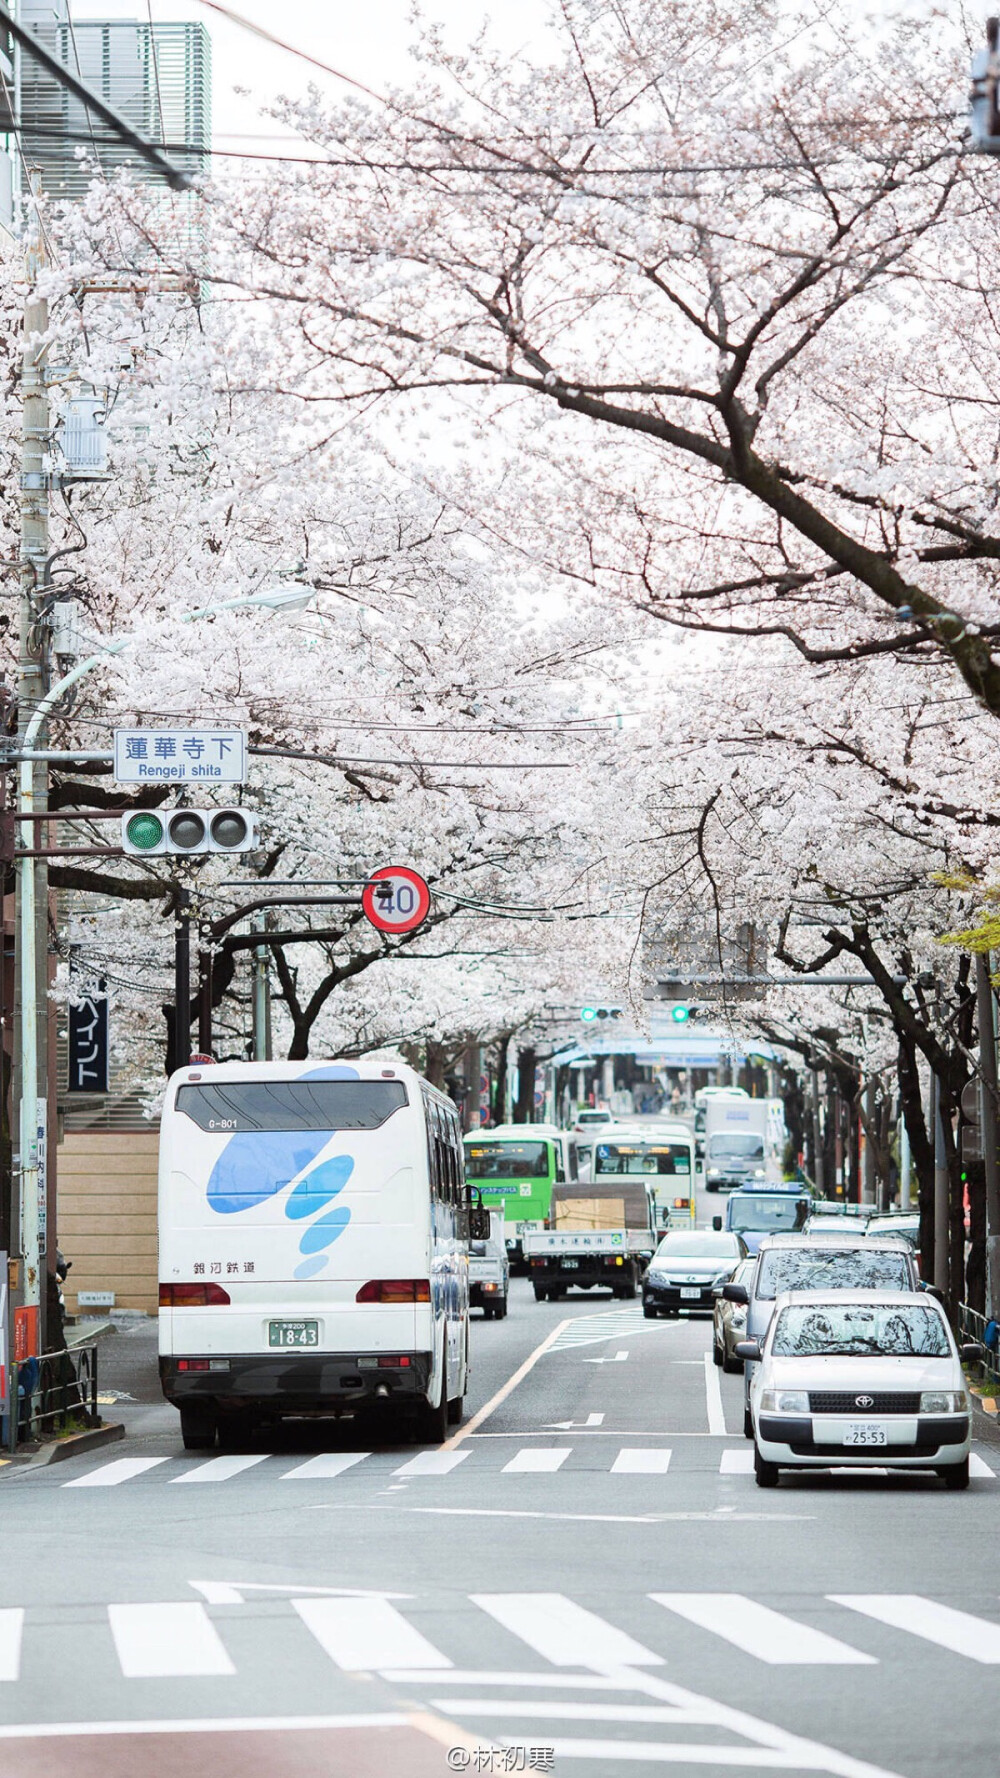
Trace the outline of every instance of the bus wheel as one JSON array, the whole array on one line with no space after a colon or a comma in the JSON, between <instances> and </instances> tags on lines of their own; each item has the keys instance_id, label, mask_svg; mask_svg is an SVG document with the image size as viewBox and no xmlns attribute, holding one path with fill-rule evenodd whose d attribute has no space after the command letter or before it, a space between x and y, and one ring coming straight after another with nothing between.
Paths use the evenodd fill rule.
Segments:
<instances>
[{"instance_id":1,"label":"bus wheel","mask_svg":"<svg viewBox=\"0 0 1000 1778\"><path fill-rule=\"evenodd\" d=\"M440 1401L436 1407L426 1403L418 1414L417 1425L417 1441L422 1443L443 1444L448 1437L449 1410L447 1370L445 1366Z\"/></svg>"},{"instance_id":2,"label":"bus wheel","mask_svg":"<svg viewBox=\"0 0 1000 1778\"><path fill-rule=\"evenodd\" d=\"M457 1425L461 1423L464 1413L464 1397L458 1396L447 1402L447 1424L452 1425Z\"/></svg>"},{"instance_id":3,"label":"bus wheel","mask_svg":"<svg viewBox=\"0 0 1000 1778\"><path fill-rule=\"evenodd\" d=\"M183 1404L180 1409L181 1434L184 1448L188 1450L206 1450L215 1446L217 1426L216 1417L212 1409L200 1403Z\"/></svg>"}]
</instances>

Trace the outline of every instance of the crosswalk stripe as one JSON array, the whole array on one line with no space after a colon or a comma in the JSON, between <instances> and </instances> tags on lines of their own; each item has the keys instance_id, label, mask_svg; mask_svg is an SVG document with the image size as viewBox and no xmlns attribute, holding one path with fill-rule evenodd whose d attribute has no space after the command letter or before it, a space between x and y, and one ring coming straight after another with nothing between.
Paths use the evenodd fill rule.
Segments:
<instances>
[{"instance_id":1,"label":"crosswalk stripe","mask_svg":"<svg viewBox=\"0 0 1000 1778\"><path fill-rule=\"evenodd\" d=\"M180 1475L171 1478L171 1485L197 1483L215 1483L225 1481L238 1474L267 1460L268 1453L259 1455L239 1455L221 1456L199 1464Z\"/></svg>"},{"instance_id":2,"label":"crosswalk stripe","mask_svg":"<svg viewBox=\"0 0 1000 1778\"><path fill-rule=\"evenodd\" d=\"M469 1598L515 1636L557 1666L594 1666L599 1668L662 1665L662 1658L595 1614L560 1593L512 1593L508 1594L472 1594Z\"/></svg>"},{"instance_id":3,"label":"crosswalk stripe","mask_svg":"<svg viewBox=\"0 0 1000 1778\"><path fill-rule=\"evenodd\" d=\"M203 1604L197 1603L164 1603L160 1604L117 1604L108 1606L108 1617L122 1673L125 1678L165 1678L232 1675L235 1670Z\"/></svg>"},{"instance_id":4,"label":"crosswalk stripe","mask_svg":"<svg viewBox=\"0 0 1000 1778\"><path fill-rule=\"evenodd\" d=\"M978 1454L972 1453L969 1459L970 1475L976 1477L986 1477L994 1479L996 1472Z\"/></svg>"},{"instance_id":5,"label":"crosswalk stripe","mask_svg":"<svg viewBox=\"0 0 1000 1778\"><path fill-rule=\"evenodd\" d=\"M818 1665L877 1664L873 1657L809 1626L799 1623L744 1595L721 1593L652 1593L648 1596L658 1604L770 1665Z\"/></svg>"},{"instance_id":6,"label":"crosswalk stripe","mask_svg":"<svg viewBox=\"0 0 1000 1778\"><path fill-rule=\"evenodd\" d=\"M720 1474L752 1474L754 1466L753 1450L749 1448L742 1449L728 1449L721 1452L720 1467Z\"/></svg>"},{"instance_id":7,"label":"crosswalk stripe","mask_svg":"<svg viewBox=\"0 0 1000 1778\"><path fill-rule=\"evenodd\" d=\"M372 1454L367 1452L355 1453L322 1453L296 1466L282 1475L281 1480L296 1479L330 1479L338 1476Z\"/></svg>"},{"instance_id":8,"label":"crosswalk stripe","mask_svg":"<svg viewBox=\"0 0 1000 1778\"><path fill-rule=\"evenodd\" d=\"M116 1486L167 1461L167 1457L147 1457L115 1460L70 1481L60 1484L64 1488Z\"/></svg>"},{"instance_id":9,"label":"crosswalk stripe","mask_svg":"<svg viewBox=\"0 0 1000 1778\"><path fill-rule=\"evenodd\" d=\"M403 1617L388 1600L376 1598L328 1598L301 1597L291 1599L292 1606L328 1656L341 1669L353 1671L371 1670L390 1671L396 1668L449 1669L453 1663Z\"/></svg>"},{"instance_id":10,"label":"crosswalk stripe","mask_svg":"<svg viewBox=\"0 0 1000 1778\"><path fill-rule=\"evenodd\" d=\"M612 1465L611 1473L642 1474L665 1474L668 1470L672 1454L670 1449L623 1448L618 1453Z\"/></svg>"},{"instance_id":11,"label":"crosswalk stripe","mask_svg":"<svg viewBox=\"0 0 1000 1778\"><path fill-rule=\"evenodd\" d=\"M560 1468L570 1453L570 1448L528 1447L518 1451L503 1467L503 1473L552 1473Z\"/></svg>"},{"instance_id":12,"label":"crosswalk stripe","mask_svg":"<svg viewBox=\"0 0 1000 1778\"><path fill-rule=\"evenodd\" d=\"M24 1608L9 1608L0 1610L0 1682L17 1680L19 1676L21 1643L24 1617Z\"/></svg>"},{"instance_id":13,"label":"crosswalk stripe","mask_svg":"<svg viewBox=\"0 0 1000 1778\"><path fill-rule=\"evenodd\" d=\"M523 1700L512 1701L483 1698L449 1698L432 1700L433 1706L453 1716L470 1716L514 1717L526 1720L553 1719L677 1725L679 1718L689 1717L691 1713L669 1705L620 1705L547 1701L539 1703Z\"/></svg>"},{"instance_id":14,"label":"crosswalk stripe","mask_svg":"<svg viewBox=\"0 0 1000 1778\"><path fill-rule=\"evenodd\" d=\"M982 1664L1000 1664L1000 1623L988 1621L917 1595L849 1595L827 1595L832 1601L895 1628L901 1629Z\"/></svg>"},{"instance_id":15,"label":"crosswalk stripe","mask_svg":"<svg viewBox=\"0 0 1000 1778\"><path fill-rule=\"evenodd\" d=\"M471 1454L468 1450L455 1450L449 1451L440 1450L420 1453L393 1472L398 1476L431 1476L446 1475L453 1470Z\"/></svg>"}]
</instances>

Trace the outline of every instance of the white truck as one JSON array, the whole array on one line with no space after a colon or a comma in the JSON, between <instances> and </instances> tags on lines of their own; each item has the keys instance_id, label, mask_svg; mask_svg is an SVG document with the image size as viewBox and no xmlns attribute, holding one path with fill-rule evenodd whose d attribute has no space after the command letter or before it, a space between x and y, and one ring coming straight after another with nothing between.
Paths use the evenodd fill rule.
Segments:
<instances>
[{"instance_id":1,"label":"white truck","mask_svg":"<svg viewBox=\"0 0 1000 1778\"><path fill-rule=\"evenodd\" d=\"M603 1190L595 1184L564 1185L554 1188L549 1228L524 1232L524 1252L536 1300L557 1300L571 1288L609 1288L615 1298L634 1299L656 1246L651 1195L642 1181L623 1181Z\"/></svg>"},{"instance_id":2,"label":"white truck","mask_svg":"<svg viewBox=\"0 0 1000 1778\"><path fill-rule=\"evenodd\" d=\"M754 1099L718 1096L708 1101L706 1108L705 1139L705 1184L708 1191L781 1183L784 1151L787 1135L782 1100L775 1098Z\"/></svg>"}]
</instances>

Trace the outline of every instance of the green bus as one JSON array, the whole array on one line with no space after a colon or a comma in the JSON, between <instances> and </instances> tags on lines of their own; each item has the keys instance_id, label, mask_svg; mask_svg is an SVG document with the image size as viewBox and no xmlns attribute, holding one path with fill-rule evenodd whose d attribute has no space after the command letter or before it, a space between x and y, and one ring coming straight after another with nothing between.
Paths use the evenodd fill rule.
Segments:
<instances>
[{"instance_id":1,"label":"green bus","mask_svg":"<svg viewBox=\"0 0 1000 1778\"><path fill-rule=\"evenodd\" d=\"M550 1216L552 1189L557 1182L576 1182L579 1176L575 1136L550 1124L504 1125L464 1135L466 1178L480 1190L483 1206L503 1213L505 1245L512 1265L524 1267L522 1239L525 1224L543 1225Z\"/></svg>"}]
</instances>

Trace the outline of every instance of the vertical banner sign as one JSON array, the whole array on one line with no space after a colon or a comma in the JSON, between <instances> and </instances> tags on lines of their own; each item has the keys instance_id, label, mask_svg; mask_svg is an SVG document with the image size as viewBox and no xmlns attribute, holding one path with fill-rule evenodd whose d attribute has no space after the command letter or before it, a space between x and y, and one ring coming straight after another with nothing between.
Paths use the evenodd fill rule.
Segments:
<instances>
[{"instance_id":1,"label":"vertical banner sign","mask_svg":"<svg viewBox=\"0 0 1000 1778\"><path fill-rule=\"evenodd\" d=\"M13 1360L20 1364L38 1355L38 1306L16 1308L14 1312L14 1343Z\"/></svg>"},{"instance_id":2,"label":"vertical banner sign","mask_svg":"<svg viewBox=\"0 0 1000 1778\"><path fill-rule=\"evenodd\" d=\"M39 1250L44 1255L47 1242L47 1214L48 1206L47 1181L47 1102L42 1098L38 1103L38 1120L37 1131L38 1153L38 1214Z\"/></svg>"},{"instance_id":3,"label":"vertical banner sign","mask_svg":"<svg viewBox=\"0 0 1000 1778\"><path fill-rule=\"evenodd\" d=\"M109 1087L109 1011L107 995L99 992L69 1007L69 1054L68 1087L70 1092L108 1093Z\"/></svg>"},{"instance_id":4,"label":"vertical banner sign","mask_svg":"<svg viewBox=\"0 0 1000 1778\"><path fill-rule=\"evenodd\" d=\"M9 1310L7 1253L0 1250L0 1415L6 1418L9 1389L8 1380L10 1359L9 1350Z\"/></svg>"}]
</instances>

